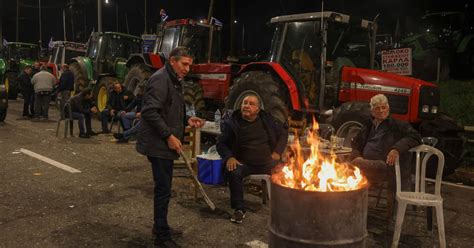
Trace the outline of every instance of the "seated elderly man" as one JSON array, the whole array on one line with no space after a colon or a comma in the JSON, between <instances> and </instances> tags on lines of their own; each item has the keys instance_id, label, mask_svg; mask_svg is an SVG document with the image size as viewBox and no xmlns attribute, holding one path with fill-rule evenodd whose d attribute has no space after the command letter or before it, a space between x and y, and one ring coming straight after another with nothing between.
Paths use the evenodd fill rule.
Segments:
<instances>
[{"instance_id":1,"label":"seated elderly man","mask_svg":"<svg viewBox=\"0 0 474 248\"><path fill-rule=\"evenodd\" d=\"M421 135L408 123L400 120L394 119L389 116L390 110L387 97L381 93L371 98L370 102L372 117L364 125L358 134L352 141L352 163L360 167L364 175L366 175L369 181L381 179L388 173L391 175L389 182L391 188L394 189L394 171L393 167L397 159L400 159L402 178L409 178L409 176L402 176L411 173L410 166L410 155L407 150L421 144ZM403 184L404 187L410 186L406 180Z\"/></svg>"},{"instance_id":2,"label":"seated elderly man","mask_svg":"<svg viewBox=\"0 0 474 248\"><path fill-rule=\"evenodd\" d=\"M260 102L256 95L247 95L243 101L240 110L235 111L228 119L224 120L222 132L217 141L217 150L226 166L226 171L229 179L230 196L231 206L235 211L230 220L234 223L241 224L246 214L243 197L243 178L252 174L270 174L273 167L280 159L282 153L285 149L288 137L288 130L280 123L274 119L271 115L260 109Z\"/></svg>"}]
</instances>

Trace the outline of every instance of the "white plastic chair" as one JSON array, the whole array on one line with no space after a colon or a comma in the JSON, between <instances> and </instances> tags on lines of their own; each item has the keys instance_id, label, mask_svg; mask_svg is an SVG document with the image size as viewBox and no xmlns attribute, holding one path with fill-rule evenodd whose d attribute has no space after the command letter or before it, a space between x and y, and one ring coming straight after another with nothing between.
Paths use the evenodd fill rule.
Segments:
<instances>
[{"instance_id":1,"label":"white plastic chair","mask_svg":"<svg viewBox=\"0 0 474 248\"><path fill-rule=\"evenodd\" d=\"M398 204L396 220L392 244L391 248L398 247L401 230L407 204L431 207L435 207L436 211L440 246L442 248L446 247L444 223L443 210L443 199L441 196L441 182L444 163L444 156L442 152L435 148L427 145L420 145L409 150L416 153L416 157L415 192L409 192L401 191L401 177L399 160L397 161L395 166L396 178L396 199ZM427 160L433 155L437 156L438 162L436 180L434 194L428 193L425 192L426 181L425 180Z\"/></svg>"},{"instance_id":2,"label":"white plastic chair","mask_svg":"<svg viewBox=\"0 0 474 248\"><path fill-rule=\"evenodd\" d=\"M263 204L266 204L267 197L268 195L268 199L271 199L271 176L266 174L251 174L253 175L249 175L247 178L251 180L259 180L262 182L262 193L263 191L262 200ZM263 188L263 183L267 184L266 185L266 189L264 186Z\"/></svg>"}]
</instances>

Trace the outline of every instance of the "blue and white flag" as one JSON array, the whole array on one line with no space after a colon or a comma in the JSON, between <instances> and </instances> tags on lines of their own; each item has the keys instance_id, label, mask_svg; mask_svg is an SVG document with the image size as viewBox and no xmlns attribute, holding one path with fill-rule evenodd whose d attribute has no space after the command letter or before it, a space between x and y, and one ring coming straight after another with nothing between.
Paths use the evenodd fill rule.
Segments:
<instances>
[{"instance_id":1,"label":"blue and white flag","mask_svg":"<svg viewBox=\"0 0 474 248\"><path fill-rule=\"evenodd\" d=\"M211 25L213 24L217 26L221 26L222 28L223 24L221 21L214 17L211 17L210 25L211 23Z\"/></svg>"},{"instance_id":2,"label":"blue and white flag","mask_svg":"<svg viewBox=\"0 0 474 248\"><path fill-rule=\"evenodd\" d=\"M54 48L53 37L51 37L49 43L48 42L48 47L49 49L53 49Z\"/></svg>"},{"instance_id":3,"label":"blue and white flag","mask_svg":"<svg viewBox=\"0 0 474 248\"><path fill-rule=\"evenodd\" d=\"M161 8L160 12L161 22L165 22L168 18L168 16L163 8L162 10Z\"/></svg>"},{"instance_id":4,"label":"blue and white flag","mask_svg":"<svg viewBox=\"0 0 474 248\"><path fill-rule=\"evenodd\" d=\"M8 43L6 39L4 37L3 42L3 46L7 46Z\"/></svg>"}]
</instances>

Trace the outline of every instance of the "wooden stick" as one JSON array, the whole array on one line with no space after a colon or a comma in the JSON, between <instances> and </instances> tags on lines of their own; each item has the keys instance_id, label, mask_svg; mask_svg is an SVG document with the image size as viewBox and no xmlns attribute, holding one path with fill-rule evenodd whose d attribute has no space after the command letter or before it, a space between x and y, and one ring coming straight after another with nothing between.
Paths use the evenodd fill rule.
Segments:
<instances>
[{"instance_id":1,"label":"wooden stick","mask_svg":"<svg viewBox=\"0 0 474 248\"><path fill-rule=\"evenodd\" d=\"M208 196L205 191L198 179L192 167L187 158L183 153L184 152L180 152L180 154L182 157L187 167L190 172L195 185L199 188L200 192L204 198L204 199L207 204L211 209L211 210L215 210L215 205Z\"/></svg>"}]
</instances>

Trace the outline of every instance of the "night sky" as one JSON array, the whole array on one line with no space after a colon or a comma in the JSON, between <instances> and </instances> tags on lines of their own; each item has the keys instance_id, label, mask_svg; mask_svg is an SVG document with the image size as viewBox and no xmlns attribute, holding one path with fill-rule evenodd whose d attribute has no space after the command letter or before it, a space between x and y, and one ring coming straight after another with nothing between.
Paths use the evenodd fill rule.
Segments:
<instances>
[{"instance_id":1,"label":"night sky","mask_svg":"<svg viewBox=\"0 0 474 248\"><path fill-rule=\"evenodd\" d=\"M235 17L237 21L235 25L235 45L236 51L240 51L242 47L242 29L246 30L243 45L247 52L252 53L267 51L271 40L272 29L265 25L274 16L298 13L321 11L321 0L235 0ZM398 18L401 25L402 31L410 29L421 15L429 11L433 12L454 10L463 11L465 5L473 0L432 1L419 0L325 0L325 9L358 16L370 20L380 12L380 33L393 33ZM97 30L97 0L66 0L62 1L54 0L41 0L42 8L42 36L43 46L46 47L51 37L55 40L61 40L63 36L62 15L62 10L66 8L66 23L68 40L86 41L90 33L93 29ZM109 0L109 4L103 4L103 31L116 31L116 7L117 3L119 16L118 25L120 32L126 32L126 16L128 19L130 34L139 35L144 32L144 0ZM154 29L159 21L159 12L161 8L165 9L170 19L188 18L203 19L207 17L210 0L189 0L185 1L155 0L147 0L148 7L147 16L148 29ZM20 41L36 43L39 39L38 0L20 0ZM2 17L3 29L3 37L8 41L15 41L16 0L1 0L0 13ZM223 46L226 51L229 46L230 0L215 0L214 16L223 22L224 26L223 35ZM72 9L65 7L70 1L76 3Z\"/></svg>"}]
</instances>

